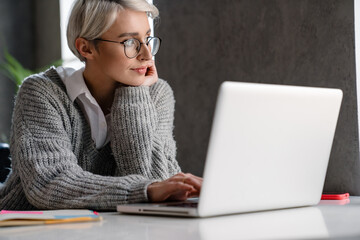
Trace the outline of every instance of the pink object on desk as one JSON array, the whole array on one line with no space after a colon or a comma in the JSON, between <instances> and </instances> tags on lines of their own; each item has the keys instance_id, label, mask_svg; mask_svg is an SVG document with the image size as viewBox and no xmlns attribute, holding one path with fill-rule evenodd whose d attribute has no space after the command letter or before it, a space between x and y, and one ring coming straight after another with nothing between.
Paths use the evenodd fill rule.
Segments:
<instances>
[{"instance_id":1,"label":"pink object on desk","mask_svg":"<svg viewBox=\"0 0 360 240\"><path fill-rule=\"evenodd\" d=\"M350 195L348 194L350 193L344 193L340 194L322 194L321 200L341 200L348 199Z\"/></svg>"},{"instance_id":2,"label":"pink object on desk","mask_svg":"<svg viewBox=\"0 0 360 240\"><path fill-rule=\"evenodd\" d=\"M1 209L0 214L43 214L43 212L39 211L16 211L6 210L2 210Z\"/></svg>"}]
</instances>

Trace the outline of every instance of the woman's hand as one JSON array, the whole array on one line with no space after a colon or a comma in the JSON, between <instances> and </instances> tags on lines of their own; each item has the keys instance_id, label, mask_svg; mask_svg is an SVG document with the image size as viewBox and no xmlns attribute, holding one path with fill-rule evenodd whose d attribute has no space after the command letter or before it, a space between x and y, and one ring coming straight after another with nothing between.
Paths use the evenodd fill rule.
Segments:
<instances>
[{"instance_id":1,"label":"woman's hand","mask_svg":"<svg viewBox=\"0 0 360 240\"><path fill-rule=\"evenodd\" d=\"M149 65L147 71L145 75L145 81L140 85L145 86L150 86L157 82L158 80L158 76L154 60L151 60L149 63Z\"/></svg>"},{"instance_id":2,"label":"woman's hand","mask_svg":"<svg viewBox=\"0 0 360 240\"><path fill-rule=\"evenodd\" d=\"M161 182L156 182L149 185L147 191L148 197L150 202L160 202L168 200L174 201L182 201L188 198L193 197L199 197L203 180L202 178L189 174L179 173L168 179Z\"/></svg>"}]
</instances>

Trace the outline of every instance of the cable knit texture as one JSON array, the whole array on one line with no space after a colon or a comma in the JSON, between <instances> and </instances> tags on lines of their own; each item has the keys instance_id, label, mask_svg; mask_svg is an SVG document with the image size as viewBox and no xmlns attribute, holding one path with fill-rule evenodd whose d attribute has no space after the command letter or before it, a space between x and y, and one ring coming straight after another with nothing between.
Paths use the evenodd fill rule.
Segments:
<instances>
[{"instance_id":1,"label":"cable knit texture","mask_svg":"<svg viewBox=\"0 0 360 240\"><path fill-rule=\"evenodd\" d=\"M117 204L147 201L146 187L153 182L166 179L179 172L180 168L175 158L176 152L176 146L173 136L174 102L173 92L168 84L161 79L151 87L144 86L136 87L122 87L116 90L114 101L111 111L111 142L101 149L97 150L95 144L91 138L90 128L80 107L68 97L65 87L55 69L51 68L44 73L33 75L25 80L18 94L14 108L10 148L12 159L12 172L4 185L0 190L0 209L49 209L72 208L87 208L101 210L114 210Z\"/></svg>"}]
</instances>

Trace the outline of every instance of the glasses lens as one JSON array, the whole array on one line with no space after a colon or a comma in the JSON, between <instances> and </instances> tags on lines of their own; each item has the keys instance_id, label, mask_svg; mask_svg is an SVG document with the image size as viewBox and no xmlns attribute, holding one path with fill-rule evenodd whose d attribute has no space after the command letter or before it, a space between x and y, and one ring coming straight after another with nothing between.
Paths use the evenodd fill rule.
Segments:
<instances>
[{"instance_id":1,"label":"glasses lens","mask_svg":"<svg viewBox=\"0 0 360 240\"><path fill-rule=\"evenodd\" d=\"M128 58L132 58L136 57L139 53L141 48L141 42L137 39L130 39L124 42L125 49L125 53ZM149 38L148 42L146 44L150 51L153 56L157 53L160 47L161 40L160 39L156 37L151 37L153 38Z\"/></svg>"},{"instance_id":2,"label":"glasses lens","mask_svg":"<svg viewBox=\"0 0 360 240\"><path fill-rule=\"evenodd\" d=\"M155 56L155 55L158 51L160 47L160 39L156 37L152 38L151 38L148 43L148 46L150 50L152 55Z\"/></svg>"},{"instance_id":3,"label":"glasses lens","mask_svg":"<svg viewBox=\"0 0 360 240\"><path fill-rule=\"evenodd\" d=\"M125 53L128 58L132 58L136 57L140 49L141 45L139 40L135 39L130 39L124 42L125 49Z\"/></svg>"}]
</instances>

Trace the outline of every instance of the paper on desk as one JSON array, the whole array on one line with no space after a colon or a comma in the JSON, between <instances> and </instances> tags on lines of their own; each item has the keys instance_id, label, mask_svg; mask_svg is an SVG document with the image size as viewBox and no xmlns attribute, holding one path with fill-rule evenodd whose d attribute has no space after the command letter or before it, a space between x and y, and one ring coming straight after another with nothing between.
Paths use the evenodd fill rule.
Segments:
<instances>
[{"instance_id":1,"label":"paper on desk","mask_svg":"<svg viewBox=\"0 0 360 240\"><path fill-rule=\"evenodd\" d=\"M100 215L94 211L88 210L58 210L36 211L16 211L2 210L0 213L0 227L9 226L32 225L46 224L67 223L74 222L95 221L99 221L102 219Z\"/></svg>"}]
</instances>

